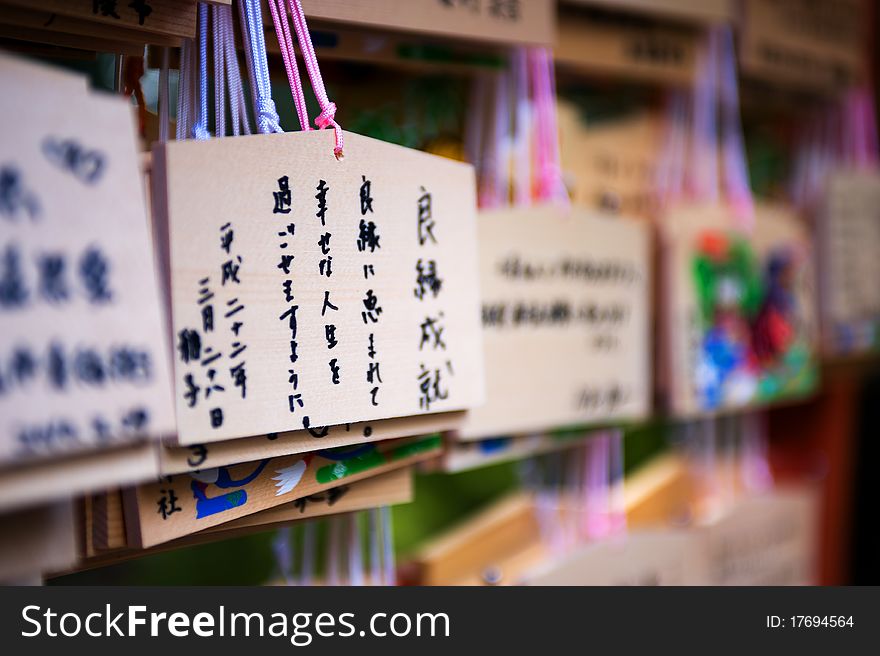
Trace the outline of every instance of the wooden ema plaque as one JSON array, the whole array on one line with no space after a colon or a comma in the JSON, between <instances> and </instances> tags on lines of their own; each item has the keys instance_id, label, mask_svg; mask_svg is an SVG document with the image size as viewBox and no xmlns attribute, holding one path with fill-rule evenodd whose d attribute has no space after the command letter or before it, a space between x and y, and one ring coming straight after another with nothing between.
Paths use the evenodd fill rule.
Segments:
<instances>
[{"instance_id":1,"label":"wooden ema plaque","mask_svg":"<svg viewBox=\"0 0 880 656\"><path fill-rule=\"evenodd\" d=\"M154 150L154 207L167 221L170 249L170 272L179 442L184 445L292 430L307 430L319 437L327 426L466 409L483 401L483 374L476 273L475 177L471 166L346 132L344 159L334 158L332 132L306 132L169 143Z\"/></svg>"},{"instance_id":2,"label":"wooden ema plaque","mask_svg":"<svg viewBox=\"0 0 880 656\"><path fill-rule=\"evenodd\" d=\"M820 293L823 346L828 353L836 355L863 353L880 349L880 286L876 283L880 275L880 176L875 171L839 171L829 178L823 207L818 211L817 226L820 269Z\"/></svg>"},{"instance_id":3,"label":"wooden ema plaque","mask_svg":"<svg viewBox=\"0 0 880 656\"><path fill-rule=\"evenodd\" d=\"M439 455L442 444L440 435L423 437L273 458L165 477L158 482L126 490L124 496L127 543L131 546L146 548L228 522L346 484L404 467Z\"/></svg>"},{"instance_id":4,"label":"wooden ema plaque","mask_svg":"<svg viewBox=\"0 0 880 656\"><path fill-rule=\"evenodd\" d=\"M467 439L533 432L556 427L592 424L645 417L649 410L649 344L648 340L649 240L647 226L574 208L569 211L546 206L484 213L479 216L480 278L483 300L483 340L487 365L487 404L469 411L458 436Z\"/></svg>"},{"instance_id":5,"label":"wooden ema plaque","mask_svg":"<svg viewBox=\"0 0 880 656\"><path fill-rule=\"evenodd\" d=\"M174 432L174 424L166 321L160 297L138 166L133 115L128 102L120 97L87 94L81 80L75 79L56 85L62 74L32 72L34 67L0 56L0 77L11 91L0 98L3 137L0 141L0 414L0 462L6 463L122 445Z\"/></svg>"},{"instance_id":6,"label":"wooden ema plaque","mask_svg":"<svg viewBox=\"0 0 880 656\"><path fill-rule=\"evenodd\" d=\"M550 45L555 41L556 9L554 0L503 1L499 2L439 2L435 0L371 0L367 2L352 2L348 0L302 0L303 10L308 19L345 23L366 27L491 42L530 45Z\"/></svg>"},{"instance_id":7,"label":"wooden ema plaque","mask_svg":"<svg viewBox=\"0 0 880 656\"><path fill-rule=\"evenodd\" d=\"M806 227L790 209L781 206L759 205L755 209L755 231L749 235L736 228L736 220L728 209L715 205L690 205L671 210L664 219L664 295L661 307L665 315L663 347L669 349L665 383L671 409L676 415L691 416L750 408L811 394L818 384L817 351L817 313L814 298L815 285L810 242Z\"/></svg>"}]
</instances>

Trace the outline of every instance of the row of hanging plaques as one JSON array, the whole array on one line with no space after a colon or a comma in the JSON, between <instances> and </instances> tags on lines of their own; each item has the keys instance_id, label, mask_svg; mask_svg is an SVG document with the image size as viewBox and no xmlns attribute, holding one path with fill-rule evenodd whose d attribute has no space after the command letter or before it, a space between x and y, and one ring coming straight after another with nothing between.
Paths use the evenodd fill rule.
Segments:
<instances>
[{"instance_id":1,"label":"row of hanging plaques","mask_svg":"<svg viewBox=\"0 0 880 656\"><path fill-rule=\"evenodd\" d=\"M211 473L145 485L126 493L132 545L152 546L325 489L333 482L384 473L439 452L439 441L431 437L390 444L381 440L445 431L464 440L645 419L652 408L651 328L655 311L664 332L659 372L674 412L685 415L745 408L811 392L816 385L816 318L808 237L791 211L757 207L752 231L741 231L720 205L670 208L662 233L662 293L652 307L652 246L648 226L559 203L478 211L476 180L472 166L340 131L323 91L322 130L281 134L269 98L255 90L258 135L157 143L150 172L150 213L145 211L132 115L125 101L87 92L82 81L2 57L3 80L17 91L0 99L0 116L7 130L0 153L2 200L0 404L2 408L0 459L4 468L156 438L163 441L159 472L170 477L210 467ZM249 66L259 73L260 44L249 39ZM192 131L207 114L203 97Z\"/></svg>"}]
</instances>

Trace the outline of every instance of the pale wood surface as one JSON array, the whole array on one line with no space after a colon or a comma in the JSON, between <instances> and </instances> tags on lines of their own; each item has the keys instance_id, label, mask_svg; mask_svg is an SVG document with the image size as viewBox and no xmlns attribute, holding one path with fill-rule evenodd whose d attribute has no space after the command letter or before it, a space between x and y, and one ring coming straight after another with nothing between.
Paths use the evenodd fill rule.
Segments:
<instances>
[{"instance_id":1,"label":"pale wood surface","mask_svg":"<svg viewBox=\"0 0 880 656\"><path fill-rule=\"evenodd\" d=\"M149 443L140 443L64 457L56 457L0 469L0 511L26 505L44 503L90 493L112 486L130 485L155 479L159 474L156 445Z\"/></svg>"},{"instance_id":2,"label":"pale wood surface","mask_svg":"<svg viewBox=\"0 0 880 656\"><path fill-rule=\"evenodd\" d=\"M556 62L564 67L594 74L613 76L617 79L631 79L647 83L674 86L684 86L690 84L695 74L700 32L691 26L662 23L622 22L618 19L567 12L560 16L557 44L553 52Z\"/></svg>"},{"instance_id":3,"label":"pale wood surface","mask_svg":"<svg viewBox=\"0 0 880 656\"><path fill-rule=\"evenodd\" d=\"M835 92L858 85L865 75L866 37L870 22L867 3L862 0L837 0L833 3L817 2L810 0L745 0L743 7L739 55L742 73L784 86L816 91Z\"/></svg>"},{"instance_id":4,"label":"pale wood surface","mask_svg":"<svg viewBox=\"0 0 880 656\"><path fill-rule=\"evenodd\" d=\"M77 555L73 504L69 500L62 502L20 510L0 515L0 582L14 582L52 570L70 567L76 560Z\"/></svg>"},{"instance_id":5,"label":"pale wood surface","mask_svg":"<svg viewBox=\"0 0 880 656\"><path fill-rule=\"evenodd\" d=\"M880 205L880 177L874 172L841 170L830 177L823 202L817 213L817 242L820 272L819 293L821 312L823 347L828 354L864 353L875 346L875 333L880 322L880 286L877 282L880 271L880 222L878 212ZM848 340L842 336L848 332L851 336Z\"/></svg>"},{"instance_id":6,"label":"pale wood surface","mask_svg":"<svg viewBox=\"0 0 880 656\"><path fill-rule=\"evenodd\" d=\"M652 16L663 19L676 19L696 24L729 22L736 18L736 5L735 0L559 0L564 4L601 7L616 11L630 12Z\"/></svg>"},{"instance_id":7,"label":"pale wood surface","mask_svg":"<svg viewBox=\"0 0 880 656\"><path fill-rule=\"evenodd\" d=\"M140 547L149 547L234 520L345 484L387 472L435 457L440 453L441 439L437 436L364 445L334 452L321 452L272 458L220 468L166 477L157 482L124 491L125 519L128 545Z\"/></svg>"},{"instance_id":8,"label":"pale wood surface","mask_svg":"<svg viewBox=\"0 0 880 656\"><path fill-rule=\"evenodd\" d=\"M154 209L168 214L174 335L178 343L184 330L197 330L202 336L202 363L221 352L224 358L209 367L175 356L179 442L189 444L283 431L340 424L463 409L483 402L483 381L476 268L474 173L471 166L349 133L345 134L345 158L336 161L331 131L316 131L172 143L154 150ZM214 296L215 331L205 333L198 299L203 279ZM416 295L419 262L425 270L433 260L441 285L436 294ZM375 251L358 249L359 223L374 222L380 241ZM422 227L433 221L433 239L419 240L419 201L427 191L431 196L431 210ZM331 234L332 277L321 276L319 239L326 232ZM290 214L275 213L274 196L286 175L291 195ZM247 396L243 399L231 376L232 364L246 362ZM240 265L239 283L222 284L222 265L229 260ZM365 175L370 184L373 211L362 214L359 196ZM328 186L324 227L317 215L320 179ZM235 234L228 255L221 247L221 227L228 223ZM296 362L292 364L290 310L296 306ZM442 331L439 342L430 330L424 343L422 325L430 317ZM207 399L208 374L215 368L216 383L224 388ZM194 403L186 397L188 375L201 389ZM369 290L383 312L366 315ZM336 326L336 342L331 352L326 337L327 324ZM368 380L369 368L378 363L381 382ZM212 427L212 412L222 411L222 425ZM339 369L338 385L333 383L331 360ZM283 283L290 282L293 299L287 300ZM288 273L278 266L292 254ZM245 307L227 320L223 315L241 305ZM236 342L247 347L233 360ZM325 295L339 310L324 309ZM242 322L238 336L231 334L235 322ZM364 267L374 267L366 280ZM373 357L368 341L374 335Z\"/></svg>"},{"instance_id":9,"label":"pale wood surface","mask_svg":"<svg viewBox=\"0 0 880 656\"><path fill-rule=\"evenodd\" d=\"M112 95L79 93L80 80L54 87L58 74L36 75L26 84L15 84L22 74L21 64L0 56L0 77L11 80L16 92L0 96L0 116L5 127L0 146L0 160L17 171L31 211L21 208L0 226L8 254L18 248L24 305L0 315L0 357L9 372L10 358L21 349L28 349L34 362L33 373L10 386L0 399L0 462L9 463L118 445L173 433L174 421L165 323L147 229L131 108L126 100ZM62 258L61 293L46 294L37 262L45 255ZM77 149L79 169L70 168L65 149Z\"/></svg>"},{"instance_id":10,"label":"pale wood surface","mask_svg":"<svg viewBox=\"0 0 880 656\"><path fill-rule=\"evenodd\" d=\"M591 123L585 122L579 109L571 103L563 101L558 104L558 118L560 134L560 156L565 182L574 203L587 208L617 213L622 217L651 221L656 217L657 160L662 147L662 122L658 114L644 111L624 115L614 119Z\"/></svg>"},{"instance_id":11,"label":"pale wood surface","mask_svg":"<svg viewBox=\"0 0 880 656\"><path fill-rule=\"evenodd\" d=\"M460 39L513 43L551 45L555 38L556 9L554 0L531 0L513 3L498 3L499 9L493 9L492 3L450 3L450 7L434 0L373 0L367 3L354 0L302 0L303 9L307 18L454 37ZM516 9L504 9L507 4L512 5Z\"/></svg>"},{"instance_id":12,"label":"pale wood surface","mask_svg":"<svg viewBox=\"0 0 880 656\"><path fill-rule=\"evenodd\" d=\"M411 417L406 417L328 427L327 436L315 437L303 430L280 433L276 436L263 436L237 439L185 447L165 446L160 450L160 468L163 475L175 474L194 470L234 464L264 458L295 454L313 450L333 448L374 441L431 434L453 429L460 425L463 419L463 412L453 412Z\"/></svg>"},{"instance_id":13,"label":"pale wood surface","mask_svg":"<svg viewBox=\"0 0 880 656\"><path fill-rule=\"evenodd\" d=\"M464 426L456 433L462 440L533 432L561 426L592 424L645 417L650 408L648 326L650 277L648 229L644 225L575 208L567 210L546 206L484 212L479 216L480 280L484 312L483 345L486 354L487 404L468 412ZM549 311L558 306L568 309L568 317L558 321L547 319ZM539 321L532 321L532 308L537 308Z\"/></svg>"},{"instance_id":14,"label":"pale wood surface","mask_svg":"<svg viewBox=\"0 0 880 656\"><path fill-rule=\"evenodd\" d=\"M118 2L114 16L95 9L96 3L91 0L3 0L4 4L17 6L29 9L44 11L64 16L92 21L109 27L122 27L130 29L136 29L181 37L195 37L196 28L196 2L173 0L149 0L148 4L152 10L149 14L143 17L143 25L137 10L128 6L128 2Z\"/></svg>"}]
</instances>

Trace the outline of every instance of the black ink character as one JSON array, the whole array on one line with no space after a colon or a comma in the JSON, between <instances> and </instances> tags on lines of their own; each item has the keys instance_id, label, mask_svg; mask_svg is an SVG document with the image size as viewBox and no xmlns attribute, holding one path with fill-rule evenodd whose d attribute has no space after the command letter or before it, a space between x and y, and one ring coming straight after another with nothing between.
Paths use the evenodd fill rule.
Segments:
<instances>
[{"instance_id":1,"label":"black ink character","mask_svg":"<svg viewBox=\"0 0 880 656\"><path fill-rule=\"evenodd\" d=\"M206 367L222 357L222 353L218 352L214 352L212 347L206 347L204 351L205 358L201 362L202 367Z\"/></svg>"},{"instance_id":2,"label":"black ink character","mask_svg":"<svg viewBox=\"0 0 880 656\"><path fill-rule=\"evenodd\" d=\"M27 190L22 183L22 176L19 170L11 166L3 166L0 170L0 217L15 219L20 212L26 214L32 221L40 215L40 207L36 196Z\"/></svg>"},{"instance_id":3,"label":"black ink character","mask_svg":"<svg viewBox=\"0 0 880 656\"><path fill-rule=\"evenodd\" d=\"M324 298L323 305L321 313L322 317L324 316L326 311L328 308L334 311L338 311L339 308L332 303L329 298L329 293L331 292L325 290L324 294Z\"/></svg>"},{"instance_id":4,"label":"black ink character","mask_svg":"<svg viewBox=\"0 0 880 656\"><path fill-rule=\"evenodd\" d=\"M518 21L521 16L520 0L490 0L489 14L494 17L511 21Z\"/></svg>"},{"instance_id":5,"label":"black ink character","mask_svg":"<svg viewBox=\"0 0 880 656\"><path fill-rule=\"evenodd\" d=\"M158 508L158 513L162 515L162 519L165 520L173 513L183 511L177 504L178 498L172 488L168 489L160 489L161 497L157 502Z\"/></svg>"},{"instance_id":6,"label":"black ink character","mask_svg":"<svg viewBox=\"0 0 880 656\"><path fill-rule=\"evenodd\" d=\"M86 149L74 139L59 139L55 137L47 137L42 144L43 153L50 162L69 172L82 183L92 185L98 182L101 177L105 167L104 155L100 151Z\"/></svg>"},{"instance_id":7,"label":"black ink character","mask_svg":"<svg viewBox=\"0 0 880 656\"><path fill-rule=\"evenodd\" d=\"M433 230L435 223L432 216L432 195L426 191L424 187L420 187L422 194L418 200L418 233L419 243L422 247L429 239L434 243L437 243Z\"/></svg>"},{"instance_id":8,"label":"black ink character","mask_svg":"<svg viewBox=\"0 0 880 656\"><path fill-rule=\"evenodd\" d=\"M241 362L230 369L230 374L233 378L234 386L240 388L241 392L241 398L246 399L246 376L245 363Z\"/></svg>"},{"instance_id":9,"label":"black ink character","mask_svg":"<svg viewBox=\"0 0 880 656\"><path fill-rule=\"evenodd\" d=\"M291 203L292 199L288 176L282 176L278 181L279 191L273 192L274 200L274 206L273 213L286 214L290 213L291 209Z\"/></svg>"},{"instance_id":10,"label":"black ink character","mask_svg":"<svg viewBox=\"0 0 880 656\"><path fill-rule=\"evenodd\" d=\"M128 6L134 10L138 15L139 21L139 25L143 26L145 20L153 11L152 7L144 0L132 0Z\"/></svg>"},{"instance_id":11,"label":"black ink character","mask_svg":"<svg viewBox=\"0 0 880 656\"><path fill-rule=\"evenodd\" d=\"M50 385L57 390L62 390L66 387L67 381L67 367L61 345L54 343L49 347L48 364L48 373Z\"/></svg>"},{"instance_id":12,"label":"black ink character","mask_svg":"<svg viewBox=\"0 0 880 656\"><path fill-rule=\"evenodd\" d=\"M365 309L362 313L362 321L366 324L370 321L376 323L380 314L382 313L382 308L378 304L378 299L374 294L373 290L371 289L367 291L365 298L362 300Z\"/></svg>"},{"instance_id":13,"label":"black ink character","mask_svg":"<svg viewBox=\"0 0 880 656\"><path fill-rule=\"evenodd\" d=\"M37 261L38 265L39 279L38 291L41 297L48 302L53 303L66 300L69 294L64 275L65 271L65 260L63 254L47 254L39 257Z\"/></svg>"},{"instance_id":14,"label":"black ink character","mask_svg":"<svg viewBox=\"0 0 880 656\"><path fill-rule=\"evenodd\" d=\"M377 381L381 384L383 382L381 378L380 369L380 362L370 362L369 365L366 376L366 381L372 384Z\"/></svg>"},{"instance_id":15,"label":"black ink character","mask_svg":"<svg viewBox=\"0 0 880 656\"><path fill-rule=\"evenodd\" d=\"M149 420L149 413L144 407L137 407L128 411L123 417L121 423L124 428L134 434L139 434L143 432Z\"/></svg>"},{"instance_id":16,"label":"black ink character","mask_svg":"<svg viewBox=\"0 0 880 656\"><path fill-rule=\"evenodd\" d=\"M151 379L151 358L148 352L134 349L124 346L112 349L109 360L109 374L112 380L134 382L145 382Z\"/></svg>"},{"instance_id":17,"label":"black ink character","mask_svg":"<svg viewBox=\"0 0 880 656\"><path fill-rule=\"evenodd\" d=\"M201 312L203 331L206 332L213 332L214 326L214 316L213 305L209 305L202 307Z\"/></svg>"},{"instance_id":18,"label":"black ink character","mask_svg":"<svg viewBox=\"0 0 880 656\"><path fill-rule=\"evenodd\" d=\"M445 400L448 396L448 391L441 389L441 372L439 369L429 370L425 368L424 364L420 364L421 371L418 377L420 394L420 408L426 411L430 410L431 404L439 400Z\"/></svg>"},{"instance_id":19,"label":"black ink character","mask_svg":"<svg viewBox=\"0 0 880 656\"><path fill-rule=\"evenodd\" d=\"M289 303L296 298L295 297L292 291L292 280L287 280L283 281L282 288L285 295L285 302Z\"/></svg>"},{"instance_id":20,"label":"black ink character","mask_svg":"<svg viewBox=\"0 0 880 656\"><path fill-rule=\"evenodd\" d=\"M189 447L192 453L192 455L187 458L187 464L191 467L197 467L204 463L207 457L208 450L205 445L193 445Z\"/></svg>"},{"instance_id":21,"label":"black ink character","mask_svg":"<svg viewBox=\"0 0 880 656\"><path fill-rule=\"evenodd\" d=\"M201 353L201 339L199 334L196 330L184 329L178 333L178 349L182 362L187 363L199 360Z\"/></svg>"},{"instance_id":22,"label":"black ink character","mask_svg":"<svg viewBox=\"0 0 880 656\"><path fill-rule=\"evenodd\" d=\"M109 261L97 247L91 247L85 252L80 261L80 273L90 302L97 304L108 303L112 298L112 294L108 287Z\"/></svg>"},{"instance_id":23,"label":"black ink character","mask_svg":"<svg viewBox=\"0 0 880 656\"><path fill-rule=\"evenodd\" d=\"M325 338L327 345L328 350L334 348L338 343L338 342L335 336L336 328L335 324L325 324Z\"/></svg>"},{"instance_id":24,"label":"black ink character","mask_svg":"<svg viewBox=\"0 0 880 656\"><path fill-rule=\"evenodd\" d=\"M289 409L291 413L294 413L297 406L301 408L305 406L302 400L301 394L290 394L288 398L289 404Z\"/></svg>"},{"instance_id":25,"label":"black ink character","mask_svg":"<svg viewBox=\"0 0 880 656\"><path fill-rule=\"evenodd\" d=\"M360 206L361 214L365 216L367 212L373 213L373 209L372 205L373 199L371 196L371 181L367 180L363 174L362 177L362 184L360 188Z\"/></svg>"},{"instance_id":26,"label":"black ink character","mask_svg":"<svg viewBox=\"0 0 880 656\"><path fill-rule=\"evenodd\" d=\"M416 267L417 275L414 293L416 297L422 300L429 291L434 295L435 299L442 287L442 279L438 278L435 260L427 260L424 265L421 257L417 262Z\"/></svg>"},{"instance_id":27,"label":"black ink character","mask_svg":"<svg viewBox=\"0 0 880 656\"><path fill-rule=\"evenodd\" d=\"M371 275L375 275L374 267L371 263L363 265L364 277L366 281Z\"/></svg>"},{"instance_id":28,"label":"black ink character","mask_svg":"<svg viewBox=\"0 0 880 656\"><path fill-rule=\"evenodd\" d=\"M329 278L332 274L332 256L328 256L327 258L322 259L319 263L319 271L321 275L324 275Z\"/></svg>"},{"instance_id":29,"label":"black ink character","mask_svg":"<svg viewBox=\"0 0 880 656\"><path fill-rule=\"evenodd\" d=\"M209 301L215 296L208 286L211 278L207 277L199 280L199 296L197 302L199 305L203 305Z\"/></svg>"},{"instance_id":30,"label":"black ink character","mask_svg":"<svg viewBox=\"0 0 880 656\"><path fill-rule=\"evenodd\" d=\"M117 4L117 0L93 0L93 14L99 14L104 17L111 17L118 20L120 17L116 11Z\"/></svg>"},{"instance_id":31,"label":"black ink character","mask_svg":"<svg viewBox=\"0 0 880 656\"><path fill-rule=\"evenodd\" d=\"M216 369L209 369L207 375L210 384L205 388L205 399L209 398L212 392L216 391L221 392L225 391L224 387L214 382L216 374Z\"/></svg>"},{"instance_id":32,"label":"black ink character","mask_svg":"<svg viewBox=\"0 0 880 656\"><path fill-rule=\"evenodd\" d=\"M223 423L223 413L222 409L218 407L210 410L210 415L211 427L214 429L221 427Z\"/></svg>"},{"instance_id":33,"label":"black ink character","mask_svg":"<svg viewBox=\"0 0 880 656\"><path fill-rule=\"evenodd\" d=\"M195 407L197 403L199 393L202 388L195 383L193 374L186 374L184 377L184 381L187 387L184 397L187 400L187 404L189 408Z\"/></svg>"},{"instance_id":34,"label":"black ink character","mask_svg":"<svg viewBox=\"0 0 880 656\"><path fill-rule=\"evenodd\" d=\"M11 375L18 385L21 386L33 378L36 372L37 363L36 359L31 351L24 347L18 347L13 353L11 360Z\"/></svg>"},{"instance_id":35,"label":"black ink character","mask_svg":"<svg viewBox=\"0 0 880 656\"><path fill-rule=\"evenodd\" d=\"M222 266L222 274L221 285L225 285L227 281L230 281L240 285L240 279L238 278L238 274L242 260L241 256L237 256L234 260L227 260Z\"/></svg>"},{"instance_id":36,"label":"black ink character","mask_svg":"<svg viewBox=\"0 0 880 656\"><path fill-rule=\"evenodd\" d=\"M295 257L292 255L283 254L279 263L277 266L286 275L290 275L290 268L291 264Z\"/></svg>"},{"instance_id":37,"label":"black ink character","mask_svg":"<svg viewBox=\"0 0 880 656\"><path fill-rule=\"evenodd\" d=\"M95 439L98 443L107 443L111 440L112 436L109 423L105 419L100 416L96 416L92 418L91 424Z\"/></svg>"},{"instance_id":38,"label":"black ink character","mask_svg":"<svg viewBox=\"0 0 880 656\"><path fill-rule=\"evenodd\" d=\"M340 369L337 363L337 359L335 358L330 360L328 364L331 371L331 379L333 384L336 385L340 384L339 373Z\"/></svg>"},{"instance_id":39,"label":"black ink character","mask_svg":"<svg viewBox=\"0 0 880 656\"><path fill-rule=\"evenodd\" d=\"M318 243L322 253L322 255L328 255L330 251L330 240L332 236L330 232L324 232L320 237Z\"/></svg>"},{"instance_id":40,"label":"black ink character","mask_svg":"<svg viewBox=\"0 0 880 656\"><path fill-rule=\"evenodd\" d=\"M103 362L99 354L93 349L86 348L77 352L74 357L73 366L74 373L77 380L85 384L94 385L102 385L106 379L106 370Z\"/></svg>"},{"instance_id":41,"label":"black ink character","mask_svg":"<svg viewBox=\"0 0 880 656\"><path fill-rule=\"evenodd\" d=\"M359 236L357 240L357 245L359 252L364 252L368 247L371 253L380 247L379 241L380 237L376 231L377 227L373 221L366 222L361 218L359 225Z\"/></svg>"},{"instance_id":42,"label":"black ink character","mask_svg":"<svg viewBox=\"0 0 880 656\"><path fill-rule=\"evenodd\" d=\"M20 254L18 248L13 245L8 245L3 253L2 262L3 268L0 277L0 309L17 309L25 305L29 298L29 293L24 283L21 267Z\"/></svg>"},{"instance_id":43,"label":"black ink character","mask_svg":"<svg viewBox=\"0 0 880 656\"><path fill-rule=\"evenodd\" d=\"M330 431L330 426L316 427L312 427L308 418L309 417L305 417L303 423L304 423L304 427L309 433L313 437L319 439L326 437Z\"/></svg>"},{"instance_id":44,"label":"black ink character","mask_svg":"<svg viewBox=\"0 0 880 656\"><path fill-rule=\"evenodd\" d=\"M318 201L318 210L315 216L320 219L322 227L325 225L325 216L327 208L326 195L329 188L324 180L320 180L316 189L318 193L314 196Z\"/></svg>"},{"instance_id":45,"label":"black ink character","mask_svg":"<svg viewBox=\"0 0 880 656\"><path fill-rule=\"evenodd\" d=\"M223 249L229 255L234 236L234 232L231 228L231 224L226 222L220 229L221 233L220 243L222 251Z\"/></svg>"},{"instance_id":46,"label":"black ink character","mask_svg":"<svg viewBox=\"0 0 880 656\"><path fill-rule=\"evenodd\" d=\"M441 312L437 318L428 316L421 324L421 338L419 346L420 352L427 343L433 350L440 349L445 350L446 346L442 338L442 334L445 329L438 323L443 316Z\"/></svg>"},{"instance_id":47,"label":"black ink character","mask_svg":"<svg viewBox=\"0 0 880 656\"><path fill-rule=\"evenodd\" d=\"M283 321L288 318L288 326L291 332L291 337L295 338L297 334L298 330L297 316L296 316L299 306L297 305L291 305L286 311L279 316L279 320Z\"/></svg>"}]
</instances>

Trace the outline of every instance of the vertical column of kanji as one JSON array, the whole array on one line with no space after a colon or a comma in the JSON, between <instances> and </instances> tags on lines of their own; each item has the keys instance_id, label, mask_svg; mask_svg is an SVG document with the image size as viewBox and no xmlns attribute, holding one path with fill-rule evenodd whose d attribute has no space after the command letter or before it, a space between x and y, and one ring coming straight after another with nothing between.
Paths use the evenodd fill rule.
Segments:
<instances>
[{"instance_id":1,"label":"vertical column of kanji","mask_svg":"<svg viewBox=\"0 0 880 656\"><path fill-rule=\"evenodd\" d=\"M219 272L220 284L218 289L212 282L211 275L198 280L196 302L199 307L201 322L200 328L185 327L177 334L179 358L185 367L183 394L189 408L196 408L201 398L207 404L211 429L220 429L224 424L224 410L217 396L226 392L228 382L240 392L242 399L246 399L246 369L242 354L247 347L240 335L244 324L244 304L235 290L241 283L242 257L236 253L234 246L234 229L231 222L225 222L219 229L219 241L221 254ZM215 304L220 304L219 312L228 325L224 326L215 315ZM230 338L229 351L219 351L219 344ZM221 336L217 332L227 326L231 335ZM228 366L228 377L218 373Z\"/></svg>"},{"instance_id":2,"label":"vertical column of kanji","mask_svg":"<svg viewBox=\"0 0 880 656\"><path fill-rule=\"evenodd\" d=\"M446 399L449 395L443 381L444 373L450 376L454 373L451 360L444 357L443 353L446 349L443 333L444 314L441 303L438 298L442 289L442 280L438 274L437 256L441 253L435 231L436 224L433 214L433 202L432 195L423 185L419 190L417 213L418 217L418 251L420 256L415 263L416 282L414 290L414 294L424 308L424 319L420 325L419 352L423 355L418 376L420 409L426 412L431 411L431 404Z\"/></svg>"},{"instance_id":3,"label":"vertical column of kanji","mask_svg":"<svg viewBox=\"0 0 880 656\"><path fill-rule=\"evenodd\" d=\"M228 332L227 337L230 341L228 360L229 374L232 385L241 395L242 400L247 399L247 386L246 363L242 355L247 348L242 332L245 325L245 306L236 289L241 284L240 273L243 263L242 257L236 252L234 241L234 225L230 222L225 222L220 229L220 246L226 258L221 267L221 285L226 291L225 304L223 318L227 324Z\"/></svg>"},{"instance_id":4,"label":"vertical column of kanji","mask_svg":"<svg viewBox=\"0 0 880 656\"><path fill-rule=\"evenodd\" d=\"M359 252L363 254L362 267L367 289L362 300L363 308L361 315L363 323L370 331L367 338L367 353L369 360L366 376L372 406L380 406L379 393L382 382L379 357L380 353L377 343L374 327L383 311L376 294L369 284L370 279L376 275L374 264L370 263L371 257L380 246L380 237L375 223L371 218L374 212L370 181L363 175L359 193L360 219L356 243Z\"/></svg>"},{"instance_id":5,"label":"vertical column of kanji","mask_svg":"<svg viewBox=\"0 0 880 656\"><path fill-rule=\"evenodd\" d=\"M182 328L178 333L178 354L184 370L183 379L183 395L189 408L197 408L201 398L206 404L215 406L208 408L211 426L216 429L223 425L223 409L216 402L215 393L225 392L225 387L219 384L217 377L217 361L222 358L222 352L214 349L214 301L215 297L210 276L206 276L198 281L196 302L200 310L201 320L200 328L188 327Z\"/></svg>"},{"instance_id":6,"label":"vertical column of kanji","mask_svg":"<svg viewBox=\"0 0 880 656\"><path fill-rule=\"evenodd\" d=\"M317 244L320 250L321 258L318 264L318 272L321 277L326 278L324 287L331 287L330 280L333 274L331 247L332 233L327 229L328 221L327 213L328 207L327 195L330 189L325 180L321 179L317 185L315 198L317 202L316 217L320 220L322 231L319 236ZM324 289L324 297L321 314L324 321L323 327L325 340L328 353L328 373L331 384L335 386L341 383L341 366L334 350L338 344L334 314L327 313L336 313L340 310L331 300L331 289Z\"/></svg>"},{"instance_id":7,"label":"vertical column of kanji","mask_svg":"<svg viewBox=\"0 0 880 656\"><path fill-rule=\"evenodd\" d=\"M299 392L299 375L295 366L299 358L297 338L298 334L297 315L300 306L295 303L294 282L291 270L295 256L290 252L295 234L295 225L288 216L291 212L292 194L289 184L289 178L285 175L277 179L278 190L273 192L274 200L273 215L281 215L282 222L277 225L276 230L280 255L277 267L282 272L281 292L284 299L284 310L279 317L279 321L286 321L290 332L288 382L289 386L288 403L289 412L293 414L303 411L303 425L308 428L309 422L304 410L305 406L302 393Z\"/></svg>"}]
</instances>

